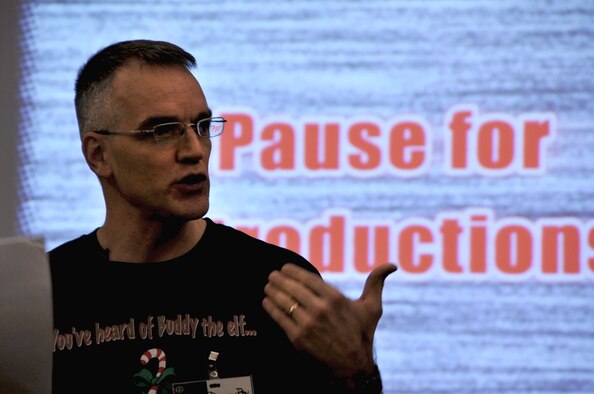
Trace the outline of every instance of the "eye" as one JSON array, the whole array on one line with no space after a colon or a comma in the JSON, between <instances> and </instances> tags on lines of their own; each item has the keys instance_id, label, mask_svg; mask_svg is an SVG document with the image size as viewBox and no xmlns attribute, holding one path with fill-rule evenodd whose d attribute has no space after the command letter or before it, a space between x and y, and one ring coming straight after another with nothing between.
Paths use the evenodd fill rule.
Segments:
<instances>
[{"instance_id":1,"label":"eye","mask_svg":"<svg viewBox=\"0 0 594 394\"><path fill-rule=\"evenodd\" d=\"M201 136L208 137L210 134L210 127L211 123L210 119L205 119L200 121L199 121L197 126L199 129L198 131Z\"/></svg>"},{"instance_id":2,"label":"eye","mask_svg":"<svg viewBox=\"0 0 594 394\"><path fill-rule=\"evenodd\" d=\"M167 123L158 125L153 128L153 135L154 139L158 142L164 142L174 140L183 134L185 128L183 124L178 122Z\"/></svg>"}]
</instances>

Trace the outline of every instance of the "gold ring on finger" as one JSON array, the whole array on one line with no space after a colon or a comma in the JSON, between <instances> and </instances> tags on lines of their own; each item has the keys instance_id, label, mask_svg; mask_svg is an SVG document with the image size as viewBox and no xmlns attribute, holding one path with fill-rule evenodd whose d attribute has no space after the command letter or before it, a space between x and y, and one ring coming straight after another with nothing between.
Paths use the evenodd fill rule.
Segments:
<instances>
[{"instance_id":1,"label":"gold ring on finger","mask_svg":"<svg viewBox=\"0 0 594 394\"><path fill-rule=\"evenodd\" d=\"M288 314L290 317L299 306L299 304L298 302L294 302L296 303L292 304L288 311Z\"/></svg>"}]
</instances>

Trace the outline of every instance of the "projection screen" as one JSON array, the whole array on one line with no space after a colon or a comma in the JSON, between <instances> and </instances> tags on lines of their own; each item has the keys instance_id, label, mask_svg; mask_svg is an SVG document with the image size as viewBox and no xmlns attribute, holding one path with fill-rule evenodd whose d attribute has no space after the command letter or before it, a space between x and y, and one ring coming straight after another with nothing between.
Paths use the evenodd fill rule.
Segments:
<instances>
[{"instance_id":1,"label":"projection screen","mask_svg":"<svg viewBox=\"0 0 594 394\"><path fill-rule=\"evenodd\" d=\"M17 159L16 218L20 234L44 237L48 249L102 225L104 209L98 182L81 155L73 103L73 83L78 68L91 54L114 41L143 38L172 41L196 55L198 66L195 73L214 112L229 119L226 133L212 142L210 218L234 226L257 237L298 251L317 266L327 280L353 298L359 297L367 274L375 265L394 261L400 269L387 279L383 296L384 312L375 337L376 356L384 379L385 393L594 393L594 77L594 3L587 1L249 1L26 1L19 7L19 110L15 146L1 147Z\"/></svg>"}]
</instances>

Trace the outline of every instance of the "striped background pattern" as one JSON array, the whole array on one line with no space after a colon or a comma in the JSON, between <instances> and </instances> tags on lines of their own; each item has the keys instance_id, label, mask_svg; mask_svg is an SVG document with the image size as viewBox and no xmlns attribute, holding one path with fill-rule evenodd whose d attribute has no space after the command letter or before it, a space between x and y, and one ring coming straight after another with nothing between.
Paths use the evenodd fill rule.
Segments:
<instances>
[{"instance_id":1,"label":"striped background pattern","mask_svg":"<svg viewBox=\"0 0 594 394\"><path fill-rule=\"evenodd\" d=\"M86 166L80 152L73 105L73 84L77 69L92 53L111 42L133 38L148 38L173 41L195 55L199 65L196 73L213 109L242 108L260 116L366 118L390 119L402 114L421 115L433 128L433 157L429 173L406 179L383 174L374 177L268 178L255 174L247 156L240 177L213 176L211 217L227 217L239 220L288 218L300 221L312 220L331 208L347 209L357 218L388 218L394 222L411 217L433 218L442 211L460 211L468 207L488 207L500 218L574 217L587 222L594 217L594 159L594 2L590 0L546 1L404 1L204 1L29 1L23 6L22 75L20 224L27 234L45 236L48 248L93 229L102 222L104 212L98 183ZM524 281L400 281L397 273L388 278L384 292L384 313L376 335L376 354L384 377L385 393L594 393L594 287L591 280L554 282ZM449 177L443 173L443 116L452 106L462 103L475 103L481 112L515 115L533 112L553 112L557 117L557 136L546 152L546 169L544 175L492 177L477 176ZM358 297L363 286L362 278L337 277L329 279L350 296Z\"/></svg>"}]
</instances>

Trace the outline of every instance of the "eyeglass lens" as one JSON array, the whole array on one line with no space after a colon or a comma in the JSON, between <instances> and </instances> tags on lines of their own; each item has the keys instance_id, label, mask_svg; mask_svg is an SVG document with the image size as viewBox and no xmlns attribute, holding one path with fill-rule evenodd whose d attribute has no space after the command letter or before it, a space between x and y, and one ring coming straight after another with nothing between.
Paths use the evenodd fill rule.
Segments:
<instances>
[{"instance_id":1,"label":"eyeglass lens","mask_svg":"<svg viewBox=\"0 0 594 394\"><path fill-rule=\"evenodd\" d=\"M187 125L181 122L173 122L169 123L158 125L153 128L153 136L156 142L160 143L180 140L185 134ZM220 118L214 119L206 119L202 121L199 121L197 125L192 124L192 127L200 137L212 137L217 136L222 133L224 126L224 120Z\"/></svg>"}]
</instances>

